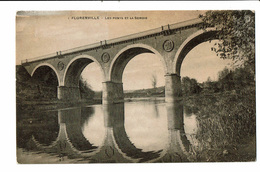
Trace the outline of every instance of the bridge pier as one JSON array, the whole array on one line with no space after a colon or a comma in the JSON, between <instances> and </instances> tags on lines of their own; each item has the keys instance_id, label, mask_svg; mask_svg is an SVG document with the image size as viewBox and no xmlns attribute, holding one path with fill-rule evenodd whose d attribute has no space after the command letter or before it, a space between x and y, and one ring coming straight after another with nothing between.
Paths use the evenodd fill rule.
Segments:
<instances>
[{"instance_id":1,"label":"bridge pier","mask_svg":"<svg viewBox=\"0 0 260 172\"><path fill-rule=\"evenodd\" d=\"M102 100L103 104L110 104L122 102L124 101L123 84L124 83L117 83L110 81L105 81L107 82L103 82L103 95Z\"/></svg>"},{"instance_id":2,"label":"bridge pier","mask_svg":"<svg viewBox=\"0 0 260 172\"><path fill-rule=\"evenodd\" d=\"M165 102L174 102L176 100L181 98L182 96L181 81L181 77L177 74L166 74L165 77Z\"/></svg>"},{"instance_id":3,"label":"bridge pier","mask_svg":"<svg viewBox=\"0 0 260 172\"><path fill-rule=\"evenodd\" d=\"M58 95L57 94L58 99L64 100L75 101L80 100L80 92L79 87L70 87L62 86L58 86L57 90L58 89L57 93Z\"/></svg>"}]
</instances>

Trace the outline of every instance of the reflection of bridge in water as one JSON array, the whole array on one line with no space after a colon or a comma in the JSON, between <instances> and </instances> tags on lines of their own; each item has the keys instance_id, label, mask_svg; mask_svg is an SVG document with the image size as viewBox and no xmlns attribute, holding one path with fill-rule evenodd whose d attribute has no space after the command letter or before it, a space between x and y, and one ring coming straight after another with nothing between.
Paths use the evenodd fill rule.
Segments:
<instances>
[{"instance_id":1,"label":"reflection of bridge in water","mask_svg":"<svg viewBox=\"0 0 260 172\"><path fill-rule=\"evenodd\" d=\"M168 144L164 156L159 160L162 162L183 162L188 161L188 158L190 143L187 138L184 130L183 113L183 106L181 101L175 101L174 104L168 103L166 105L167 110L168 130Z\"/></svg>"},{"instance_id":2,"label":"reflection of bridge in water","mask_svg":"<svg viewBox=\"0 0 260 172\"><path fill-rule=\"evenodd\" d=\"M72 159L79 159L83 162L115 162L119 163L136 162L179 162L188 161L189 151L189 146L190 144L186 137L183 124L183 105L178 101L173 102L175 103L166 104L168 125L168 141L167 145L163 150L157 151L151 151L145 152L141 149L137 148L130 140L125 129L125 123L124 104L117 104L103 105L104 120L105 130L106 128L104 140L101 146L96 146L90 143L90 141L82 134L82 124L91 117L93 113L93 109L89 107L87 108L77 108L58 110L59 126L59 134L55 141L48 145L41 144L33 135L29 143L34 145L33 148L38 151L43 152L63 158L65 156ZM83 116L88 116L84 118Z\"/></svg>"},{"instance_id":3,"label":"reflection of bridge in water","mask_svg":"<svg viewBox=\"0 0 260 172\"><path fill-rule=\"evenodd\" d=\"M83 110L83 108L74 108L72 109L67 109L59 110L58 113L59 132L58 136L55 141L54 141L49 145L47 146L40 143L40 141L36 140L34 136L32 136L32 140L35 145L35 149L44 152L52 154L57 154L61 157L63 156L67 156L73 158L82 158L84 153L88 152L89 153L94 151L97 147L92 145L84 136L81 129L81 124L83 119L82 116L82 112L84 111L88 117L84 120L88 120L88 118L94 111L90 108L86 108Z\"/></svg>"}]
</instances>

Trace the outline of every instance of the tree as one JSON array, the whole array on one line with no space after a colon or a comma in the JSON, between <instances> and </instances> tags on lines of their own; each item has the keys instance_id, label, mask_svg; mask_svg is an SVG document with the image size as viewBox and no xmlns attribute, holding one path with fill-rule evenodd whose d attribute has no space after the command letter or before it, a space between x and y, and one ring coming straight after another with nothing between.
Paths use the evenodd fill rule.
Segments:
<instances>
[{"instance_id":1,"label":"tree","mask_svg":"<svg viewBox=\"0 0 260 172\"><path fill-rule=\"evenodd\" d=\"M251 73L255 73L255 13L252 11L244 10L240 11L236 10L230 10L226 11L208 11L205 16L200 16L203 20L205 24L204 28L208 27L215 26L219 32L217 34L217 38L221 42L214 44L216 45L211 49L216 52L218 56L224 59L232 59L235 67L240 67L242 66L248 69Z\"/></svg>"},{"instance_id":2,"label":"tree","mask_svg":"<svg viewBox=\"0 0 260 172\"><path fill-rule=\"evenodd\" d=\"M182 91L184 95L189 95L190 93L190 86L191 88L190 78L188 77L183 77L182 80L181 85L182 83Z\"/></svg>"},{"instance_id":3,"label":"tree","mask_svg":"<svg viewBox=\"0 0 260 172\"><path fill-rule=\"evenodd\" d=\"M250 71L245 68L238 68L234 70L233 74L233 78L234 86L236 90L242 89L248 87L252 87L250 88L254 87L255 88L254 74L253 76L251 72L250 74Z\"/></svg>"},{"instance_id":4,"label":"tree","mask_svg":"<svg viewBox=\"0 0 260 172\"><path fill-rule=\"evenodd\" d=\"M207 81L203 82L203 92L208 93L212 93L219 92L218 86L218 82L214 81L211 81L213 80L209 77L208 76Z\"/></svg>"},{"instance_id":5,"label":"tree","mask_svg":"<svg viewBox=\"0 0 260 172\"><path fill-rule=\"evenodd\" d=\"M155 89L157 85L157 75L156 74L152 74L151 81L153 88Z\"/></svg>"},{"instance_id":6,"label":"tree","mask_svg":"<svg viewBox=\"0 0 260 172\"><path fill-rule=\"evenodd\" d=\"M226 67L223 70L218 73L218 86L221 91L225 91L234 89L235 86L233 85L235 84L234 81L234 73Z\"/></svg>"},{"instance_id":7,"label":"tree","mask_svg":"<svg viewBox=\"0 0 260 172\"><path fill-rule=\"evenodd\" d=\"M225 78L231 71L230 71L226 66L223 70L218 72L218 79L219 81Z\"/></svg>"},{"instance_id":8,"label":"tree","mask_svg":"<svg viewBox=\"0 0 260 172\"><path fill-rule=\"evenodd\" d=\"M81 77L83 76L80 76L79 83L79 88L81 93L81 97L84 98L93 98L95 93L94 92L91 88L91 87L87 82L87 80L85 80Z\"/></svg>"},{"instance_id":9,"label":"tree","mask_svg":"<svg viewBox=\"0 0 260 172\"><path fill-rule=\"evenodd\" d=\"M201 89L198 84L197 80L192 78L187 77L183 77L182 80L182 91L184 95L190 95L199 93L201 90Z\"/></svg>"}]
</instances>

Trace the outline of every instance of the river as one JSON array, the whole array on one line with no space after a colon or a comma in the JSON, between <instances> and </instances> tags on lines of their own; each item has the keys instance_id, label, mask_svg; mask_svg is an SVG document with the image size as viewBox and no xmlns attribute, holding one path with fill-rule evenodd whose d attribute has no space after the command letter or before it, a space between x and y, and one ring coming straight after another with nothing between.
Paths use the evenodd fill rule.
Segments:
<instances>
[{"instance_id":1,"label":"river","mask_svg":"<svg viewBox=\"0 0 260 172\"><path fill-rule=\"evenodd\" d=\"M195 114L190 113L187 115L181 100L170 104L159 100L155 101L147 101L127 102L119 104L107 105L92 105L81 107L68 108L48 111L37 112L33 112L25 114L18 114L17 123L17 161L20 163L103 163L114 162L118 163L159 162L185 162L189 161L190 147L196 146L197 142L195 138L197 127L197 122Z\"/></svg>"}]
</instances>

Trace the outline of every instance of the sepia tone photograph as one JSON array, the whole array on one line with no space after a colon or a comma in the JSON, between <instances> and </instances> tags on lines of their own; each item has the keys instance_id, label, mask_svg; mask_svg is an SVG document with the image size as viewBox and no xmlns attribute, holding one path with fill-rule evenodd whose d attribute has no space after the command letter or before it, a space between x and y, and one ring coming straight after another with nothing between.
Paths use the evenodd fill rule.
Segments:
<instances>
[{"instance_id":1,"label":"sepia tone photograph","mask_svg":"<svg viewBox=\"0 0 260 172\"><path fill-rule=\"evenodd\" d=\"M256 109L255 44L255 10L206 10L168 11L17 11L16 16L16 151L17 164L42 164L115 163L164 163L187 162L256 162Z\"/></svg>"}]
</instances>

